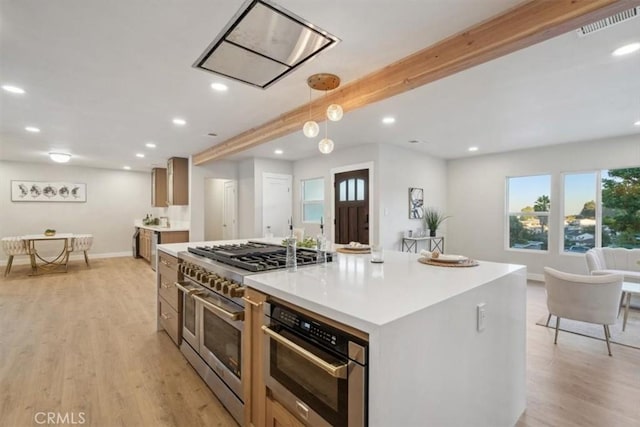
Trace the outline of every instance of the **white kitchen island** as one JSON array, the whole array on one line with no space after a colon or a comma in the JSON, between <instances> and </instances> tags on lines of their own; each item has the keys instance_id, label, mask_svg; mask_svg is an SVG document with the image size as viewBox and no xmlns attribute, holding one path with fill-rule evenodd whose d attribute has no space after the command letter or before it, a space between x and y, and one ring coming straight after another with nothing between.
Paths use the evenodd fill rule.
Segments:
<instances>
[{"instance_id":1,"label":"white kitchen island","mask_svg":"<svg viewBox=\"0 0 640 427\"><path fill-rule=\"evenodd\" d=\"M483 262L477 267L459 268L429 266L418 262L419 255L387 251L384 264L371 264L369 255L336 254L335 261L323 266L300 267L297 272L279 271L248 276L245 282L255 289L366 332L370 336L369 371L369 426L466 426L513 426L526 407L525 373L526 365L526 270L524 266ZM478 331L477 307L483 303L485 308L484 330Z\"/></svg>"}]
</instances>

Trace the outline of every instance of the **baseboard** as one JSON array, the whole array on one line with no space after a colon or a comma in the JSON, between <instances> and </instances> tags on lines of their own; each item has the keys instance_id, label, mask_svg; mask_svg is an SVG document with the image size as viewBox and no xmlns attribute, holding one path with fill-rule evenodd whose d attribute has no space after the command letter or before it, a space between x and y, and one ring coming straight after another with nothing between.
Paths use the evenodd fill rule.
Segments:
<instances>
[{"instance_id":1,"label":"baseboard","mask_svg":"<svg viewBox=\"0 0 640 427\"><path fill-rule=\"evenodd\" d=\"M95 259L108 258L112 258L132 256L131 251L126 251L124 252L100 253L95 253L89 252L88 255L90 260ZM13 265L26 265L30 264L29 257L26 255L16 255L13 260ZM79 252L72 252L69 257L69 260L82 260L84 263L84 255L81 251ZM2 259L0 262L0 266L6 266L7 262L7 259Z\"/></svg>"}]
</instances>

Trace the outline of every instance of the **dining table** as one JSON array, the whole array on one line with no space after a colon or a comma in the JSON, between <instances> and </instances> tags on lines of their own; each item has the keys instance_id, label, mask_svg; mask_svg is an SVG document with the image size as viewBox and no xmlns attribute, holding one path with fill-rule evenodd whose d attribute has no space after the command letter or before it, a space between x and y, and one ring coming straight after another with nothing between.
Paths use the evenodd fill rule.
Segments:
<instances>
[{"instance_id":1,"label":"dining table","mask_svg":"<svg viewBox=\"0 0 640 427\"><path fill-rule=\"evenodd\" d=\"M27 253L30 257L31 271L31 275L36 275L40 272L67 272L69 253L71 249L72 241L74 235L71 233L57 233L52 235L39 234L25 235L22 237L25 242ZM38 244L45 241L58 241L62 243L60 251L54 258L46 259L43 255L38 252Z\"/></svg>"}]
</instances>

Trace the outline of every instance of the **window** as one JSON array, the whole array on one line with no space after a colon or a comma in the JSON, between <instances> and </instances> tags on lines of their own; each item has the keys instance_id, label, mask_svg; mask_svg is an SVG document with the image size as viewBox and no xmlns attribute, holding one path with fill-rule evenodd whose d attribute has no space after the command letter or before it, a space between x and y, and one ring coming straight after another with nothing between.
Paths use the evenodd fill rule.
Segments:
<instances>
[{"instance_id":1,"label":"window","mask_svg":"<svg viewBox=\"0 0 640 427\"><path fill-rule=\"evenodd\" d=\"M548 247L549 213L551 204L550 197L550 175L514 177L507 178L508 234L509 238L508 247L512 249L546 251Z\"/></svg>"},{"instance_id":2,"label":"window","mask_svg":"<svg viewBox=\"0 0 640 427\"><path fill-rule=\"evenodd\" d=\"M564 252L575 253L583 253L596 246L596 238L597 188L596 184L597 180L597 172L587 172L589 173L565 174L564 179L564 233L563 248Z\"/></svg>"},{"instance_id":3,"label":"window","mask_svg":"<svg viewBox=\"0 0 640 427\"><path fill-rule=\"evenodd\" d=\"M302 206L302 221L306 223L320 223L324 213L324 178L315 178L317 179L301 180Z\"/></svg>"},{"instance_id":4,"label":"window","mask_svg":"<svg viewBox=\"0 0 640 427\"><path fill-rule=\"evenodd\" d=\"M358 178L352 178L347 180L340 183L339 190L339 201L360 201L365 200L365 187L364 189L365 180Z\"/></svg>"}]
</instances>

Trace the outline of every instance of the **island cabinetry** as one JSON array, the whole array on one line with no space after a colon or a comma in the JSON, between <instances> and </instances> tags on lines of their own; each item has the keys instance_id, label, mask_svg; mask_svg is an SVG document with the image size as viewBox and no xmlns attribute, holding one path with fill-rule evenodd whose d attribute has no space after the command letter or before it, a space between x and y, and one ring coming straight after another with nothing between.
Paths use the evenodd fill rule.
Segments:
<instances>
[{"instance_id":1,"label":"island cabinetry","mask_svg":"<svg viewBox=\"0 0 640 427\"><path fill-rule=\"evenodd\" d=\"M267 397L266 402L266 427L304 427L306 426L285 408L271 397Z\"/></svg>"},{"instance_id":2,"label":"island cabinetry","mask_svg":"<svg viewBox=\"0 0 640 427\"><path fill-rule=\"evenodd\" d=\"M259 427L265 427L266 401L266 389L264 381L264 369L263 356L265 340L262 330L264 323L264 304L267 298L265 294L251 288L247 288L243 299L245 303L245 319L243 341L243 375L244 413L245 425Z\"/></svg>"},{"instance_id":3,"label":"island cabinetry","mask_svg":"<svg viewBox=\"0 0 640 427\"><path fill-rule=\"evenodd\" d=\"M181 313L182 311L180 294L175 284L180 279L178 269L178 259L159 250L158 255L157 288L157 311L158 315L157 324L158 330L165 330L174 342L179 346L180 342Z\"/></svg>"},{"instance_id":4,"label":"island cabinetry","mask_svg":"<svg viewBox=\"0 0 640 427\"><path fill-rule=\"evenodd\" d=\"M152 168L151 191L151 203L152 207L166 207L168 202L167 201L167 168Z\"/></svg>"},{"instance_id":5,"label":"island cabinetry","mask_svg":"<svg viewBox=\"0 0 640 427\"><path fill-rule=\"evenodd\" d=\"M167 169L167 201L168 205L189 205L188 184L188 158L183 158L173 157L168 160Z\"/></svg>"}]
</instances>

